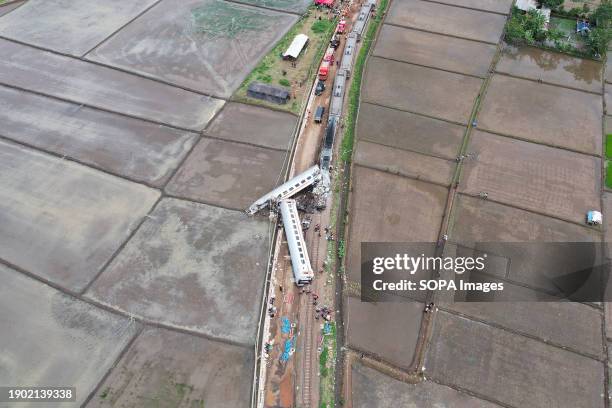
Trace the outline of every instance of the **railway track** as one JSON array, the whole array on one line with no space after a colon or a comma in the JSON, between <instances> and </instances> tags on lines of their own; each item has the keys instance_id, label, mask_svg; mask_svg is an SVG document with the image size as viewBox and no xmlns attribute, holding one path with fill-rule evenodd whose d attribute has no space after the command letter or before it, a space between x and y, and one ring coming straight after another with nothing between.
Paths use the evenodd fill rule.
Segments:
<instances>
[{"instance_id":1,"label":"railway track","mask_svg":"<svg viewBox=\"0 0 612 408\"><path fill-rule=\"evenodd\" d=\"M303 378L301 392L301 399L304 407L311 407L312 401L312 386L313 364L314 358L312 349L316 349L315 338L315 326L314 311L315 307L310 297L305 297L306 306L302 309L306 314L305 318L304 337L303 366ZM309 250L311 254L311 261L316 273L319 269L320 261L319 256L321 243L317 232L312 230L308 242ZM321 214L313 214L311 225L321 224ZM315 369L319 368L315 365Z\"/></svg>"}]
</instances>

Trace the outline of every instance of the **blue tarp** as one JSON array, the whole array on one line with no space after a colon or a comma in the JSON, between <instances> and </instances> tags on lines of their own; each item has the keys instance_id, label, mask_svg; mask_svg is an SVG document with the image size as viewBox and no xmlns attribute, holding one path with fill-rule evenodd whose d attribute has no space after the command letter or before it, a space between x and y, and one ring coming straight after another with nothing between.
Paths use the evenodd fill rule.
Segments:
<instances>
[{"instance_id":1,"label":"blue tarp","mask_svg":"<svg viewBox=\"0 0 612 408\"><path fill-rule=\"evenodd\" d=\"M293 339L287 339L284 344L284 349L282 354L281 355L280 360L281 362L285 362L289 359L292 354L293 350Z\"/></svg>"},{"instance_id":2,"label":"blue tarp","mask_svg":"<svg viewBox=\"0 0 612 408\"><path fill-rule=\"evenodd\" d=\"M288 318L286 317L282 317L281 320L281 332L284 334L289 334L291 330L291 324Z\"/></svg>"}]
</instances>

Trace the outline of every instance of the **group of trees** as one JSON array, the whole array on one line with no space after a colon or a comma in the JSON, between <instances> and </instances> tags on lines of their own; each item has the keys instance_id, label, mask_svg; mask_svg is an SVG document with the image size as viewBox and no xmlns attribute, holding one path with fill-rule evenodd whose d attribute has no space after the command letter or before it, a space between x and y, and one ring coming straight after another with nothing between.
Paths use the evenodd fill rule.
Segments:
<instances>
[{"instance_id":1,"label":"group of trees","mask_svg":"<svg viewBox=\"0 0 612 408\"><path fill-rule=\"evenodd\" d=\"M560 40L565 36L562 32L553 29L549 30L545 30L545 20L543 15L537 10L531 10L526 13L516 8L515 8L507 25L505 36L507 42L514 44L531 44L542 43L546 40L550 40L558 48L562 51L577 51L574 47ZM601 4L594 10L589 19L592 26L584 41L589 53L593 56L601 56L605 55L610 41L612 40L612 0L602 0ZM563 0L542 0L542 5L546 6L554 10L562 9Z\"/></svg>"},{"instance_id":2,"label":"group of trees","mask_svg":"<svg viewBox=\"0 0 612 408\"><path fill-rule=\"evenodd\" d=\"M524 13L516 8L513 11L511 18L507 25L505 37L509 43L518 44L533 44L544 41L547 37L545 27L545 17L536 10L531 10L526 13Z\"/></svg>"}]
</instances>

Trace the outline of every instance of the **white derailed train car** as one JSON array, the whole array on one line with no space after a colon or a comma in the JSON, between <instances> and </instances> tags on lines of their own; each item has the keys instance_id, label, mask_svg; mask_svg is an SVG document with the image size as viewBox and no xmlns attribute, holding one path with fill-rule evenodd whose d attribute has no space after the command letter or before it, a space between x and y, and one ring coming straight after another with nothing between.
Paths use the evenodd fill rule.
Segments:
<instances>
[{"instance_id":1,"label":"white derailed train car","mask_svg":"<svg viewBox=\"0 0 612 408\"><path fill-rule=\"evenodd\" d=\"M321 180L321 174L319 166L315 165L304 172L294 177L255 201L245 212L249 215L253 215L270 204L290 197L309 186L318 182Z\"/></svg>"},{"instance_id":2,"label":"white derailed train car","mask_svg":"<svg viewBox=\"0 0 612 408\"><path fill-rule=\"evenodd\" d=\"M285 199L280 201L280 210L290 255L295 282L297 286L301 286L311 283L314 277L314 273L310 261L305 243L301 224L295 200L291 199Z\"/></svg>"}]
</instances>

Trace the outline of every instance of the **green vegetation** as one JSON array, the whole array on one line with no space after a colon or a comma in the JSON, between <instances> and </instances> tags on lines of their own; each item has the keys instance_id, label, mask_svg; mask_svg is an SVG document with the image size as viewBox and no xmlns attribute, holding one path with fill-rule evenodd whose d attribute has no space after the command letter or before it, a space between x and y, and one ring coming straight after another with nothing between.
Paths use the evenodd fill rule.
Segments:
<instances>
[{"instance_id":1,"label":"green vegetation","mask_svg":"<svg viewBox=\"0 0 612 408\"><path fill-rule=\"evenodd\" d=\"M106 387L100 395L101 400L102 399L106 399L108 397L110 390L110 388ZM0 0L0 5L2 1L3 0Z\"/></svg>"},{"instance_id":2,"label":"green vegetation","mask_svg":"<svg viewBox=\"0 0 612 408\"><path fill-rule=\"evenodd\" d=\"M563 4L564 0L542 0L542 5L547 7L551 9L555 9L559 7Z\"/></svg>"},{"instance_id":3,"label":"green vegetation","mask_svg":"<svg viewBox=\"0 0 612 408\"><path fill-rule=\"evenodd\" d=\"M612 134L607 134L606 137L606 143L605 147L606 157L608 159L612 159Z\"/></svg>"},{"instance_id":4,"label":"green vegetation","mask_svg":"<svg viewBox=\"0 0 612 408\"><path fill-rule=\"evenodd\" d=\"M249 33L251 35L256 32L269 25L273 25L279 17L249 10L231 3L220 1L216 1L194 9L192 12L192 23L191 27L194 32L200 33L206 35L209 39L226 38L234 39L243 34Z\"/></svg>"},{"instance_id":5,"label":"green vegetation","mask_svg":"<svg viewBox=\"0 0 612 408\"><path fill-rule=\"evenodd\" d=\"M341 260L342 259L345 257L345 250L346 252L345 246L345 242L344 240L340 240L338 244L338 256Z\"/></svg>"},{"instance_id":6,"label":"green vegetation","mask_svg":"<svg viewBox=\"0 0 612 408\"><path fill-rule=\"evenodd\" d=\"M319 357L320 371L320 407L334 407L334 375L333 377L335 361L336 339L336 326L334 322L329 322L330 329L328 333L323 332L322 350Z\"/></svg>"},{"instance_id":7,"label":"green vegetation","mask_svg":"<svg viewBox=\"0 0 612 408\"><path fill-rule=\"evenodd\" d=\"M529 12L525 13L515 7L513 10L512 15L506 27L505 38L507 42L518 45L525 44L533 45L537 42L541 42L546 39L545 22L545 17L536 10L530 10Z\"/></svg>"},{"instance_id":8,"label":"green vegetation","mask_svg":"<svg viewBox=\"0 0 612 408\"><path fill-rule=\"evenodd\" d=\"M594 11L591 16L591 22L595 24L597 27L604 28L612 28L612 0L602 0L602 2Z\"/></svg>"},{"instance_id":9,"label":"green vegetation","mask_svg":"<svg viewBox=\"0 0 612 408\"><path fill-rule=\"evenodd\" d=\"M612 161L608 161L610 160L606 161L606 169L605 184L607 188L611 188L612 190Z\"/></svg>"},{"instance_id":10,"label":"green vegetation","mask_svg":"<svg viewBox=\"0 0 612 408\"><path fill-rule=\"evenodd\" d=\"M355 61L355 65L353 71L353 79L348 93L347 102L347 109L345 123L345 130L341 145L340 157L343 163L347 163L351 161L354 144L356 121L358 111L362 77L365 64L371 46L383 17L383 14L386 9L389 0L381 0L376 15L371 20L365 35L362 40L362 46Z\"/></svg>"},{"instance_id":11,"label":"green vegetation","mask_svg":"<svg viewBox=\"0 0 612 408\"><path fill-rule=\"evenodd\" d=\"M333 21L327 20L318 20L313 23L313 24L311 28L312 32L319 34L325 33L326 32L334 28L335 24Z\"/></svg>"},{"instance_id":12,"label":"green vegetation","mask_svg":"<svg viewBox=\"0 0 612 408\"><path fill-rule=\"evenodd\" d=\"M515 7L505 29L505 40L509 43L517 45L533 45L547 49L550 49L582 57L599 58L605 55L612 36L611 20L612 14L612 3L608 0L604 0L592 14L591 19L592 26L587 35L576 34L576 21L555 16L551 18L548 30L545 26L545 20L538 10L531 10L526 13ZM549 0L550 5L557 15L566 15L567 13L557 12L563 10L561 4L556 0ZM583 8L570 14L577 16L582 15L584 19L590 10L587 4Z\"/></svg>"},{"instance_id":13,"label":"green vegetation","mask_svg":"<svg viewBox=\"0 0 612 408\"><path fill-rule=\"evenodd\" d=\"M292 112L299 115L303 111L308 94L310 82L316 74L321 60L328 46L336 24L336 19L329 20L326 13L318 10L314 5L307 11L289 31L285 34L268 54L264 56L257 66L247 77L233 96L234 100ZM291 89L291 102L285 105L279 105L247 97L247 88L253 80L268 83L278 83ZM301 33L309 36L309 42L296 62L282 60L282 55L296 36Z\"/></svg>"}]
</instances>

